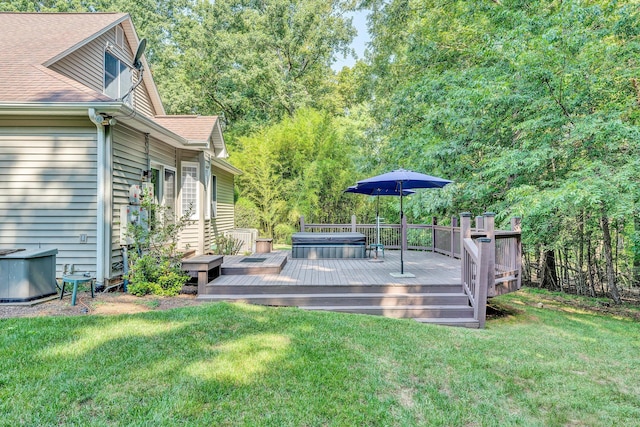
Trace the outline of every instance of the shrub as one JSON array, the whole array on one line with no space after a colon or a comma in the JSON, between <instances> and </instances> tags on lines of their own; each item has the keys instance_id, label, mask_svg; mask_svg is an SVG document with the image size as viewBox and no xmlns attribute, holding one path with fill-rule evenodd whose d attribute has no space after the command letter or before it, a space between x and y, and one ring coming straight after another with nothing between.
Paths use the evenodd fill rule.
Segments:
<instances>
[{"instance_id":1,"label":"shrub","mask_svg":"<svg viewBox=\"0 0 640 427\"><path fill-rule=\"evenodd\" d=\"M237 228L253 228L260 229L260 211L253 202L245 198L239 198L235 206L235 223Z\"/></svg>"},{"instance_id":2,"label":"shrub","mask_svg":"<svg viewBox=\"0 0 640 427\"><path fill-rule=\"evenodd\" d=\"M276 242L281 243L287 244L291 244L292 234L296 232L295 228L290 225L286 224L277 224L274 229L274 238Z\"/></svg>"},{"instance_id":3,"label":"shrub","mask_svg":"<svg viewBox=\"0 0 640 427\"><path fill-rule=\"evenodd\" d=\"M220 235L216 237L215 243L215 247L213 250L214 254L221 255L237 255L242 247L243 242L231 236Z\"/></svg>"},{"instance_id":4,"label":"shrub","mask_svg":"<svg viewBox=\"0 0 640 427\"><path fill-rule=\"evenodd\" d=\"M181 269L181 259L183 255L176 250L179 233L190 224L191 209L180 218L176 218L166 207L156 204L146 191L142 197L141 209L144 213L136 223L128 225L127 234L133 241L128 264L129 272L125 277L129 282L127 289L129 293L139 296L150 294L165 296L176 296L189 278Z\"/></svg>"}]
</instances>

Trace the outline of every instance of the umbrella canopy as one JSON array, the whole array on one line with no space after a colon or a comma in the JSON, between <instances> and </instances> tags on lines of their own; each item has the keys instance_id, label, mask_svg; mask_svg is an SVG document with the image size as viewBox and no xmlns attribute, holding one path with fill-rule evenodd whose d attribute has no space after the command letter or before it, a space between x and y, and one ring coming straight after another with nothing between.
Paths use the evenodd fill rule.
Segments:
<instances>
[{"instance_id":1,"label":"umbrella canopy","mask_svg":"<svg viewBox=\"0 0 640 427\"><path fill-rule=\"evenodd\" d=\"M400 194L399 190L395 189L385 188L386 189L372 187L368 188L357 185L348 187L344 192L347 193L352 193L363 194L373 196L399 196ZM403 196L415 194L415 191L408 189L403 189Z\"/></svg>"},{"instance_id":2,"label":"umbrella canopy","mask_svg":"<svg viewBox=\"0 0 640 427\"><path fill-rule=\"evenodd\" d=\"M403 189L422 188L441 188L453 182L452 181L441 178L403 169L399 169L366 179L358 182L356 187L363 190L368 189L391 190L399 192L401 187Z\"/></svg>"},{"instance_id":3,"label":"umbrella canopy","mask_svg":"<svg viewBox=\"0 0 640 427\"><path fill-rule=\"evenodd\" d=\"M400 195L400 214L401 226L403 215L403 197L404 193L407 189L418 188L441 188L453 182L452 181L412 171L402 169L398 169L381 175L376 176L357 182L356 188L361 190L357 192L364 193L366 190L395 192L395 195ZM404 273L403 254L403 243L401 238L400 252L401 270L399 277L415 276Z\"/></svg>"}]
</instances>

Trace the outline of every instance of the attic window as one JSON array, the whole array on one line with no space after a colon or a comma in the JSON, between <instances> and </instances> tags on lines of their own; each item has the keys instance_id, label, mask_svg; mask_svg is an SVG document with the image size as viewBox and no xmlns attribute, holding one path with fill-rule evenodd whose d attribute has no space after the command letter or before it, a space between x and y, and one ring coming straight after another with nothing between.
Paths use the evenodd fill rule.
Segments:
<instances>
[{"instance_id":1,"label":"attic window","mask_svg":"<svg viewBox=\"0 0 640 427\"><path fill-rule=\"evenodd\" d=\"M118 26L115 30L115 37L116 45L122 48L124 47L124 33L122 27Z\"/></svg>"},{"instance_id":2,"label":"attic window","mask_svg":"<svg viewBox=\"0 0 640 427\"><path fill-rule=\"evenodd\" d=\"M108 52L105 52L104 63L104 94L113 99L121 99L128 92L132 85L132 70L123 62ZM124 101L131 105L133 94L130 94Z\"/></svg>"}]
</instances>

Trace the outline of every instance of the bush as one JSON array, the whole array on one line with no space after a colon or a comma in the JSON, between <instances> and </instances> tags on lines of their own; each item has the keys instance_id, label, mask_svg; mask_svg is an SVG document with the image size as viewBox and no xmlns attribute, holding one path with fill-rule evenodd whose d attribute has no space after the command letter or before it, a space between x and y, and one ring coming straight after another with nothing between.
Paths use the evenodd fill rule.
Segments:
<instances>
[{"instance_id":1,"label":"bush","mask_svg":"<svg viewBox=\"0 0 640 427\"><path fill-rule=\"evenodd\" d=\"M253 228L260 229L260 211L253 202L245 198L239 198L235 206L235 223L237 228Z\"/></svg>"},{"instance_id":2,"label":"bush","mask_svg":"<svg viewBox=\"0 0 640 427\"><path fill-rule=\"evenodd\" d=\"M190 224L191 207L182 217L176 218L168 208L155 203L146 190L142 197L141 210L144 214L133 224L128 224L127 235L133 241L128 264L129 272L125 277L129 282L127 289L129 293L138 296L150 294L165 296L176 296L190 277L181 270L181 259L183 255L176 250L179 233Z\"/></svg>"},{"instance_id":3,"label":"bush","mask_svg":"<svg viewBox=\"0 0 640 427\"><path fill-rule=\"evenodd\" d=\"M215 247L213 250L214 254L221 255L237 255L242 247L243 242L240 240L230 236L219 235L215 241Z\"/></svg>"},{"instance_id":4,"label":"bush","mask_svg":"<svg viewBox=\"0 0 640 427\"><path fill-rule=\"evenodd\" d=\"M149 254L139 256L135 256L128 277L129 279L128 292L137 296L143 296L149 294L164 296L174 296L179 294L181 290L190 277L180 270L179 266L173 265L167 260L162 261Z\"/></svg>"},{"instance_id":5,"label":"bush","mask_svg":"<svg viewBox=\"0 0 640 427\"><path fill-rule=\"evenodd\" d=\"M274 238L277 243L282 243L290 245L291 243L292 234L296 232L295 228L287 224L277 224L274 229Z\"/></svg>"}]
</instances>

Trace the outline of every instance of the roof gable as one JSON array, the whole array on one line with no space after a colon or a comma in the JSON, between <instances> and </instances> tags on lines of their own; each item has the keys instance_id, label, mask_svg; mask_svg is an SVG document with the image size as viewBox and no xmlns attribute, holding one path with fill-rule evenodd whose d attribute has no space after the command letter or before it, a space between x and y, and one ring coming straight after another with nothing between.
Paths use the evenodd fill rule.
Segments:
<instances>
[{"instance_id":1,"label":"roof gable","mask_svg":"<svg viewBox=\"0 0 640 427\"><path fill-rule=\"evenodd\" d=\"M156 116L154 119L157 123L171 131L185 138L189 144L203 144L210 148L218 158L227 158L228 155L222 134L219 118L215 116L177 115L171 116Z\"/></svg>"},{"instance_id":2,"label":"roof gable","mask_svg":"<svg viewBox=\"0 0 640 427\"><path fill-rule=\"evenodd\" d=\"M102 94L102 83L97 87L85 84L85 88L77 79L59 72L54 65L120 25L122 25L129 50L135 51L139 42L129 15L122 13L0 13L0 54L3 58L0 62L0 101L27 102L87 102L114 101ZM146 90L154 114L164 114L164 110L147 64L143 56L143 62L146 72L141 86ZM58 72L47 72L48 67ZM100 63L100 73L102 73L102 63Z\"/></svg>"}]
</instances>

